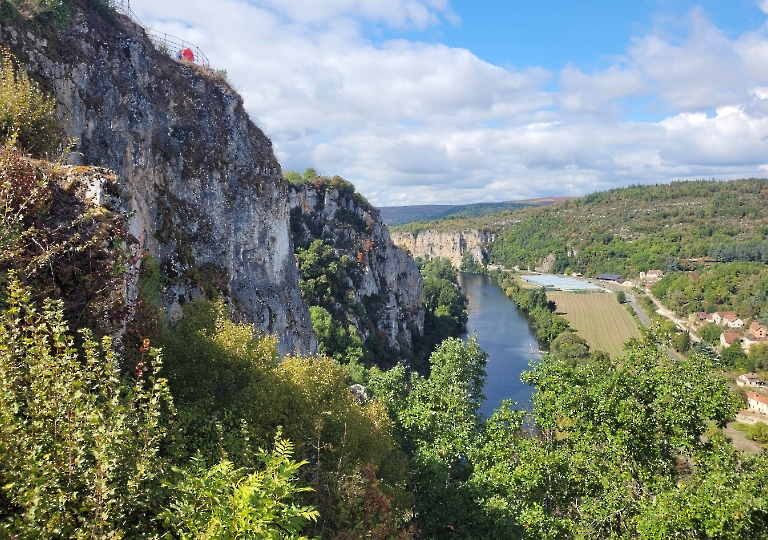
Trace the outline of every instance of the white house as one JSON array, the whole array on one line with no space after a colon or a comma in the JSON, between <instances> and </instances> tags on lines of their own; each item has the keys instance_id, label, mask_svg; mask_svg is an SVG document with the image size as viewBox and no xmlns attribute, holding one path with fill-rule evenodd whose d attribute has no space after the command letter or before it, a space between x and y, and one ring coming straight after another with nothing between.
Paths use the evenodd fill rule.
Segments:
<instances>
[{"instance_id":1,"label":"white house","mask_svg":"<svg viewBox=\"0 0 768 540\"><path fill-rule=\"evenodd\" d=\"M711 317L711 321L718 325L731 327L732 328L740 328L744 326L744 321L736 316L735 312L731 311L726 312L717 312L713 313Z\"/></svg>"},{"instance_id":2,"label":"white house","mask_svg":"<svg viewBox=\"0 0 768 540\"><path fill-rule=\"evenodd\" d=\"M747 398L749 409L762 414L768 415L768 397L750 391L747 394Z\"/></svg>"},{"instance_id":3,"label":"white house","mask_svg":"<svg viewBox=\"0 0 768 540\"><path fill-rule=\"evenodd\" d=\"M742 343L742 347L746 353L748 352L752 345L764 343L768 343L768 338L761 338L756 336L752 333L749 333L743 338Z\"/></svg>"}]
</instances>

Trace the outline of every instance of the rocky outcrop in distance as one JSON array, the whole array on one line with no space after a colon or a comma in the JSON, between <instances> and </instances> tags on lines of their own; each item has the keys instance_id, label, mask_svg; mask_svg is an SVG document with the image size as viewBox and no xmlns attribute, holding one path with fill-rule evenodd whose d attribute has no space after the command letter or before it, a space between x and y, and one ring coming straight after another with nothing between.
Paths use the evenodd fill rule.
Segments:
<instances>
[{"instance_id":1,"label":"rocky outcrop in distance","mask_svg":"<svg viewBox=\"0 0 768 540\"><path fill-rule=\"evenodd\" d=\"M456 268L460 268L464 253L470 252L476 263L480 264L487 260L487 246L495 240L495 235L484 231L472 230L447 233L426 230L416 234L409 232L398 232L392 233L392 239L395 244L404 248L413 256L430 258L443 257L449 259Z\"/></svg>"},{"instance_id":2,"label":"rocky outcrop in distance","mask_svg":"<svg viewBox=\"0 0 768 540\"><path fill-rule=\"evenodd\" d=\"M355 273L348 277L347 286L355 301L366 307L364 316L352 311L334 314L339 318L349 317L364 341L373 332L384 333L390 347L411 349L413 331L423 335L424 325L423 287L420 271L413 258L394 244L378 210L370 205L362 196L351 191L351 184L339 179L348 189L333 188L333 182L288 186L295 245L306 247L312 239L321 239L332 246L340 258L345 255L358 263Z\"/></svg>"},{"instance_id":3,"label":"rocky outcrop in distance","mask_svg":"<svg viewBox=\"0 0 768 540\"><path fill-rule=\"evenodd\" d=\"M270 140L250 120L238 95L210 70L175 61L153 47L142 28L117 13L106 19L74 0L72 17L65 27L39 30L18 21L3 21L0 43L10 49L29 71L57 100L57 115L74 146L69 164L101 166L115 171L128 212L129 231L138 241L139 250L158 259L165 283L164 305L172 322L182 316L184 303L207 295L215 288L228 298L234 318L254 324L261 331L279 336L281 350L312 354L317 346L308 311L298 289L298 275L289 227L288 193Z\"/></svg>"}]
</instances>

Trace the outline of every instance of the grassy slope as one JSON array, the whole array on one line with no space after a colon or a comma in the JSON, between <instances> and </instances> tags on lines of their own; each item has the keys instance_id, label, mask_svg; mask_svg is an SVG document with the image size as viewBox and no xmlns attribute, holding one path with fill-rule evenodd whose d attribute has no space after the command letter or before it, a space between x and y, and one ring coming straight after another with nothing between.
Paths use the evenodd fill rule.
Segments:
<instances>
[{"instance_id":1,"label":"grassy slope","mask_svg":"<svg viewBox=\"0 0 768 540\"><path fill-rule=\"evenodd\" d=\"M632 318L618 302L613 294L601 293L576 294L571 293L554 292L546 294L548 298L555 301L557 305L557 312L567 319L571 326L577 330L577 334L586 340L592 350L600 350L609 354L613 357L623 354L622 347L625 341L633 337L638 337L639 333Z\"/></svg>"}]
</instances>

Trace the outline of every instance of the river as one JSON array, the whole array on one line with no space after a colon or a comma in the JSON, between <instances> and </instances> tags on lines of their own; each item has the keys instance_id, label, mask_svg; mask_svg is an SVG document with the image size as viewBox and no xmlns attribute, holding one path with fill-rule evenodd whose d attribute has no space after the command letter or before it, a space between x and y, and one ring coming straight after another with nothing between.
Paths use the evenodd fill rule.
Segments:
<instances>
[{"instance_id":1,"label":"river","mask_svg":"<svg viewBox=\"0 0 768 540\"><path fill-rule=\"evenodd\" d=\"M480 347L488 354L487 377L484 392L486 398L480 412L486 418L501 405L502 400L509 399L515 402L517 408L532 409L531 397L534 389L520 381L520 373L528 368L531 357L538 357L538 344L535 332L515 303L504 295L496 281L484 274L459 273L459 284L469 299L467 333L461 338L465 339L475 331L477 335Z\"/></svg>"}]
</instances>

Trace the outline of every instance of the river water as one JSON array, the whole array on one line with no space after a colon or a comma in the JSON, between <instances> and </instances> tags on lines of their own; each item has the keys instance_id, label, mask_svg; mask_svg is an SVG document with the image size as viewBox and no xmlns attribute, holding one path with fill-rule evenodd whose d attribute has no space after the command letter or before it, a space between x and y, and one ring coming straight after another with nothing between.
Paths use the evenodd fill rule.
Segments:
<instances>
[{"instance_id":1,"label":"river water","mask_svg":"<svg viewBox=\"0 0 768 540\"><path fill-rule=\"evenodd\" d=\"M488 418L504 399L509 399L517 403L516 408L532 409L531 397L534 389L520 381L520 373L528 368L529 361L534 357L538 357L539 352L536 334L515 303L504 295L496 281L483 274L459 273L459 284L469 299L467 333L462 338L467 339L474 331L477 335L480 347L488 354L487 377L484 392L486 399L481 409L481 414Z\"/></svg>"}]
</instances>

